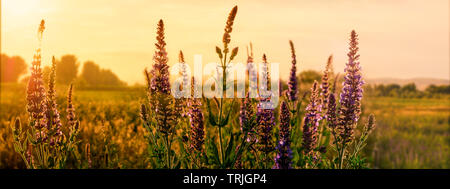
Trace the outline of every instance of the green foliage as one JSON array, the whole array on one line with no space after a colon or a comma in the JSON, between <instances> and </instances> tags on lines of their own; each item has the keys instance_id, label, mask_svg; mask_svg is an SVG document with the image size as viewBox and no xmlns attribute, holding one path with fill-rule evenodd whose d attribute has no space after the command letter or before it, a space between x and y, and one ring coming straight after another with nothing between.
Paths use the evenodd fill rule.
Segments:
<instances>
[{"instance_id":1,"label":"green foliage","mask_svg":"<svg viewBox=\"0 0 450 189\"><path fill-rule=\"evenodd\" d=\"M92 87L110 86L114 86L118 87L126 85L124 82L119 79L117 75L112 72L111 70L105 69L101 69L98 65L91 61L88 61L84 63L80 77L78 79L77 83L83 87L91 86Z\"/></svg>"},{"instance_id":2,"label":"green foliage","mask_svg":"<svg viewBox=\"0 0 450 189\"><path fill-rule=\"evenodd\" d=\"M431 85L427 87L425 91L432 94L450 94L450 85L443 85L441 86Z\"/></svg>"},{"instance_id":3,"label":"green foliage","mask_svg":"<svg viewBox=\"0 0 450 189\"><path fill-rule=\"evenodd\" d=\"M312 70L305 70L307 71L302 71L299 75L300 83L306 84L308 85L314 83L314 81L320 81L322 76L322 74L316 71Z\"/></svg>"},{"instance_id":4,"label":"green foliage","mask_svg":"<svg viewBox=\"0 0 450 189\"><path fill-rule=\"evenodd\" d=\"M389 84L385 85L381 84L375 85L370 85L366 86L365 91L369 96L389 97L408 98L437 98L444 97L450 93L450 85L444 85L440 86L432 85L429 86L423 91L417 89L415 83L412 83L401 86L397 84Z\"/></svg>"},{"instance_id":5,"label":"green foliage","mask_svg":"<svg viewBox=\"0 0 450 189\"><path fill-rule=\"evenodd\" d=\"M62 84L67 84L65 85L72 83L75 79L77 77L79 64L76 56L74 55L63 55L60 60L57 61L56 80L56 82Z\"/></svg>"}]
</instances>

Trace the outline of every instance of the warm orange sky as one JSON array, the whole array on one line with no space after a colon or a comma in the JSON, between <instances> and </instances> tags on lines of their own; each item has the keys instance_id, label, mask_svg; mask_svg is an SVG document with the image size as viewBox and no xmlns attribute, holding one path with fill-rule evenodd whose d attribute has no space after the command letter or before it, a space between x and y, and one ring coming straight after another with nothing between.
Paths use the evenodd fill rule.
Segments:
<instances>
[{"instance_id":1,"label":"warm orange sky","mask_svg":"<svg viewBox=\"0 0 450 189\"><path fill-rule=\"evenodd\" d=\"M342 72L346 61L347 43L349 33L353 28L360 34L360 45L361 63L365 77L369 78L384 77L409 78L416 77L428 77L449 79L449 0L397 0L393 1L387 0L312 0L290 1L263 0L231 1L196 1L178 0L174 1L122 0L2 0L1 24L2 42L2 53L23 56L28 63L32 60L33 52L36 47L36 31L41 19L46 19L46 29L43 42L43 55L44 65L50 65L51 55L59 57L65 54L75 54L82 63L91 59L102 67L110 69L130 84L144 82L143 69L151 66L154 49L156 25L160 17L165 21L170 65L176 62L179 49L183 50L188 63L193 63L193 54L202 54L204 63L217 61L214 49L214 45L220 45L226 18L233 5L239 6L232 35L232 46L239 45L240 51L237 60L243 63L246 59L245 45L252 40L258 60L262 53L267 53L269 61L281 63L281 74L285 79L289 71L290 54L288 40L293 40L296 46L300 70L313 69L318 70L323 68L329 54L333 54L335 59L334 64L336 72Z\"/></svg>"}]
</instances>

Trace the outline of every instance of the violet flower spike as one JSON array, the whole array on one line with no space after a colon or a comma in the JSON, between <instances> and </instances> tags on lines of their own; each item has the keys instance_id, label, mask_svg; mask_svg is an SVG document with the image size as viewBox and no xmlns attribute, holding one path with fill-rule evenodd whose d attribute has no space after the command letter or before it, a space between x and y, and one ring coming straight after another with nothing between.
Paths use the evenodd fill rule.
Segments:
<instances>
[{"instance_id":1,"label":"violet flower spike","mask_svg":"<svg viewBox=\"0 0 450 189\"><path fill-rule=\"evenodd\" d=\"M349 143L353 139L354 129L361 113L361 102L363 95L363 91L362 86L364 83L361 73L361 69L359 61L358 46L358 36L354 30L351 33L349 53L348 54L348 63L346 64L344 81L342 90L340 96L340 103L338 123L341 131L340 134L343 144Z\"/></svg>"},{"instance_id":2,"label":"violet flower spike","mask_svg":"<svg viewBox=\"0 0 450 189\"><path fill-rule=\"evenodd\" d=\"M290 72L288 86L288 99L292 102L297 101L298 97L297 85L298 83L296 75L297 68L296 67L296 57L294 45L292 41L289 41L291 50L292 64L292 66Z\"/></svg>"},{"instance_id":3,"label":"violet flower spike","mask_svg":"<svg viewBox=\"0 0 450 189\"><path fill-rule=\"evenodd\" d=\"M315 81L311 90L311 94L310 101L306 109L306 113L304 118L303 133L303 145L305 154L309 155L313 154L313 150L317 147L318 134L318 130L319 122L322 118L320 114L321 110L321 100L319 97L318 86L317 81Z\"/></svg>"},{"instance_id":4,"label":"violet flower spike","mask_svg":"<svg viewBox=\"0 0 450 189\"><path fill-rule=\"evenodd\" d=\"M277 153L274 160L275 162L274 169L290 169L291 167L292 152L290 146L290 112L289 110L286 102L282 102L281 107L280 120L279 139L277 147L276 146Z\"/></svg>"},{"instance_id":5,"label":"violet flower spike","mask_svg":"<svg viewBox=\"0 0 450 189\"><path fill-rule=\"evenodd\" d=\"M200 99L192 98L188 100L188 107L190 107L188 115L189 115L190 125L191 130L190 135L190 148L195 151L200 152L202 151L202 146L204 142L205 135L204 128L204 116L202 111L201 106L202 105Z\"/></svg>"}]
</instances>

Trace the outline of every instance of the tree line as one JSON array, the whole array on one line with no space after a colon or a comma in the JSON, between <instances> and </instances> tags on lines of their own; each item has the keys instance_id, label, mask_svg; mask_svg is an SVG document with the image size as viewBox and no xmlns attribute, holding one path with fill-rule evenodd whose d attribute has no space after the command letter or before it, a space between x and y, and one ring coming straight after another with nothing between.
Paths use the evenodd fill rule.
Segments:
<instances>
[{"instance_id":1,"label":"tree line","mask_svg":"<svg viewBox=\"0 0 450 189\"><path fill-rule=\"evenodd\" d=\"M69 55L64 55L57 60L56 67L56 82L60 84L65 84L76 83L80 87L116 86L126 86L125 82L121 81L119 77L109 69L104 69L92 61L85 61L80 73L78 73L80 62L76 56L68 54ZM23 82L27 83L29 76L25 76L19 81L22 76L26 75L30 65L26 63L24 59L19 56L14 56L10 57L5 54L1 54L1 83L12 83ZM46 83L51 70L50 66L44 66L42 70L44 80Z\"/></svg>"},{"instance_id":2,"label":"tree line","mask_svg":"<svg viewBox=\"0 0 450 189\"><path fill-rule=\"evenodd\" d=\"M413 82L402 86L398 84L390 84L382 85L384 84L370 85L366 86L365 90L369 95L378 96L388 97L411 98L432 98L450 94L450 85L442 85L438 86L433 84L428 86L425 90L418 90Z\"/></svg>"},{"instance_id":3,"label":"tree line","mask_svg":"<svg viewBox=\"0 0 450 189\"><path fill-rule=\"evenodd\" d=\"M365 94L371 96L386 97L409 98L433 98L440 97L444 95L450 95L450 85L429 85L425 90L420 90L417 88L415 83L404 84L406 85L392 84L367 84L364 88ZM322 74L319 72L312 70L307 70L301 72L298 77L302 84L311 85L315 80L320 81ZM335 83L333 79L337 79L337 89L343 80L343 77L338 75L338 77L330 79ZM287 86L283 86L283 88L287 88Z\"/></svg>"}]
</instances>

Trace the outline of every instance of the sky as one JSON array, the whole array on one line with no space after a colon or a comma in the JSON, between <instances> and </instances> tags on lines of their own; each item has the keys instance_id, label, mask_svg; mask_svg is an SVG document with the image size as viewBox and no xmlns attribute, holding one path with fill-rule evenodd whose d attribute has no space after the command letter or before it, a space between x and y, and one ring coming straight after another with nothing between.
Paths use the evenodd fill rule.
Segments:
<instances>
[{"instance_id":1,"label":"sky","mask_svg":"<svg viewBox=\"0 0 450 189\"><path fill-rule=\"evenodd\" d=\"M43 65L50 65L52 55L58 58L66 54L73 54L77 56L81 64L89 60L115 72L121 79L131 84L145 82L143 70L153 64L153 60L156 26L159 19L163 19L166 27L166 39L170 65L176 64L179 50L183 50L187 63L192 65L195 53L202 55L204 64L218 61L215 51L215 46L222 46L222 37L226 19L233 6L238 5L238 11L231 36L231 47L238 46L240 50L235 62L246 62L246 46L252 41L256 62L260 61L262 54L266 52L269 62L280 62L280 75L286 80L290 66L289 39L295 43L298 60L298 70L323 70L329 55L334 54L334 71L343 73L347 57L349 33L354 29L360 36L360 60L365 78L410 78L425 77L450 79L449 44L449 12L450 6L448 0L393 0L303 0L299 1L255 0L236 1L168 0L161 1L145 0L1 0L1 51L9 56L18 55L30 63L37 45L36 33L41 19L45 19L46 25L42 46Z\"/></svg>"}]
</instances>

